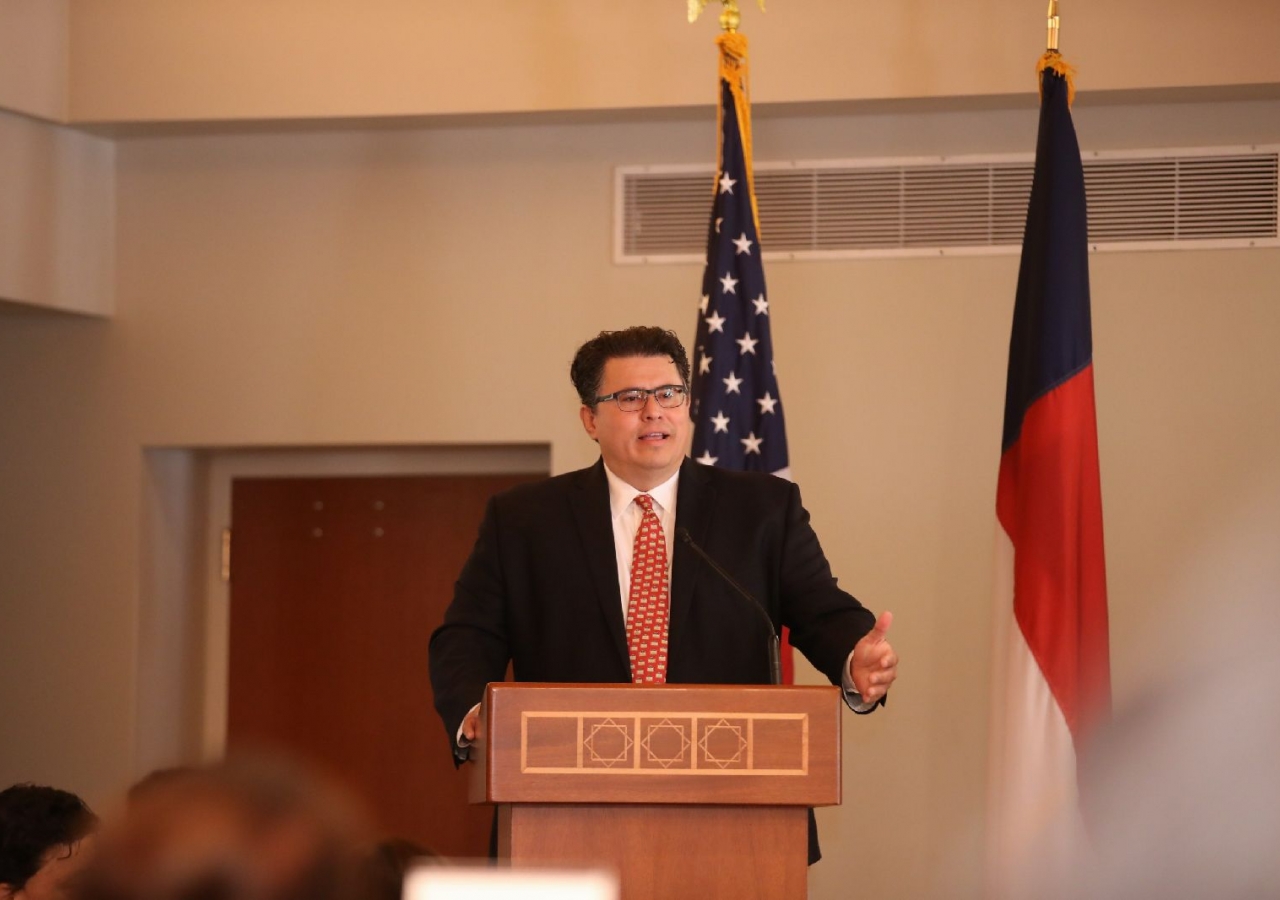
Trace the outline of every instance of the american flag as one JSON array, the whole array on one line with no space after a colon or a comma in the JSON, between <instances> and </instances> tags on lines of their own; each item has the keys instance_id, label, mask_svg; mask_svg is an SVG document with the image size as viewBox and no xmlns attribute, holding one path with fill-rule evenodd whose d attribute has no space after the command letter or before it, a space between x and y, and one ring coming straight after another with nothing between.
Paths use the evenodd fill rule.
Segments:
<instances>
[{"instance_id":1,"label":"american flag","mask_svg":"<svg viewBox=\"0 0 1280 900\"><path fill-rule=\"evenodd\" d=\"M691 411L694 423L693 456L697 462L731 469L760 471L788 476L789 463L784 418L774 366L769 311L754 204L744 148L743 127L729 82L721 80L722 135L721 152L710 224L695 345Z\"/></svg>"}]
</instances>

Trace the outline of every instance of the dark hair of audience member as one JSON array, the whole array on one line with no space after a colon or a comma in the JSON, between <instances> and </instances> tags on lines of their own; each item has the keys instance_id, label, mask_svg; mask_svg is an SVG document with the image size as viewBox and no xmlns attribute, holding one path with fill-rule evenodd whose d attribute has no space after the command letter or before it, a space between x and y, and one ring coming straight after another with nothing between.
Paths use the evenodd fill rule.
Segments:
<instances>
[{"instance_id":1,"label":"dark hair of audience member","mask_svg":"<svg viewBox=\"0 0 1280 900\"><path fill-rule=\"evenodd\" d=\"M98 819L81 799L73 793L46 786L19 783L0 792L0 894L5 889L11 895L22 891L30 879L56 854L72 855L76 845L95 829Z\"/></svg>"}]
</instances>

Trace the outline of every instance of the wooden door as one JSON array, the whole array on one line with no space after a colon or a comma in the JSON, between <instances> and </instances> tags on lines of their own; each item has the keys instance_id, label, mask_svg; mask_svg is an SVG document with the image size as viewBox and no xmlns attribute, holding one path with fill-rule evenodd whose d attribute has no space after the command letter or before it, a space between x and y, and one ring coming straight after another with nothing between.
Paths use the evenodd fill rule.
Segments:
<instances>
[{"instance_id":1,"label":"wooden door","mask_svg":"<svg viewBox=\"0 0 1280 900\"><path fill-rule=\"evenodd\" d=\"M434 710L427 666L427 643L452 596L454 582L474 542L487 499L497 492L540 475L235 479L232 483L228 749L269 748L298 757L337 778L366 802L384 833L414 839L448 856L484 856L488 850L492 811L466 803L466 777L454 771L445 732Z\"/></svg>"}]
</instances>

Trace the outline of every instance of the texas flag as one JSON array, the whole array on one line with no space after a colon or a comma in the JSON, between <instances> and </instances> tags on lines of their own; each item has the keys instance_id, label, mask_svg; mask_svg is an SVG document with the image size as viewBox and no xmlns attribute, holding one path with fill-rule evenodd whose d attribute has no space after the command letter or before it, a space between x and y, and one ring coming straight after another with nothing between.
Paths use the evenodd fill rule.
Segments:
<instances>
[{"instance_id":1,"label":"texas flag","mask_svg":"<svg viewBox=\"0 0 1280 900\"><path fill-rule=\"evenodd\" d=\"M1046 57L1035 167L1020 266L1010 345L1002 445L996 502L997 530L996 620L989 792L989 870L993 895L1023 895L1012 872L1034 867L1036 878L1048 878L1078 852L1083 831L1077 791L1077 761L1094 728L1110 713L1108 624L1092 349L1085 190L1082 163L1069 109L1068 69L1055 52Z\"/></svg>"}]
</instances>

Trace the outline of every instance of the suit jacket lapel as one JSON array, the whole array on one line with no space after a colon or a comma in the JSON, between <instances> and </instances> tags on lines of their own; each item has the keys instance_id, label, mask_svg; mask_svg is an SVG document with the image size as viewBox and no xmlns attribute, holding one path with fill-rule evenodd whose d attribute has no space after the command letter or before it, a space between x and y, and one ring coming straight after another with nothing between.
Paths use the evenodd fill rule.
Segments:
<instances>
[{"instance_id":1,"label":"suit jacket lapel","mask_svg":"<svg viewBox=\"0 0 1280 900\"><path fill-rule=\"evenodd\" d=\"M607 623L625 670L629 672L629 655L618 579L616 550L614 542L608 485L601 459L592 467L580 472L570 493L570 501L586 561Z\"/></svg>"},{"instance_id":2,"label":"suit jacket lapel","mask_svg":"<svg viewBox=\"0 0 1280 900\"><path fill-rule=\"evenodd\" d=\"M677 533L680 528L687 529L694 542L705 548L711 527L716 493L704 466L686 458L682 464L676 502L676 519ZM687 628L682 627L688 618L696 584L706 564L677 536L673 546L669 651L673 663Z\"/></svg>"}]
</instances>

